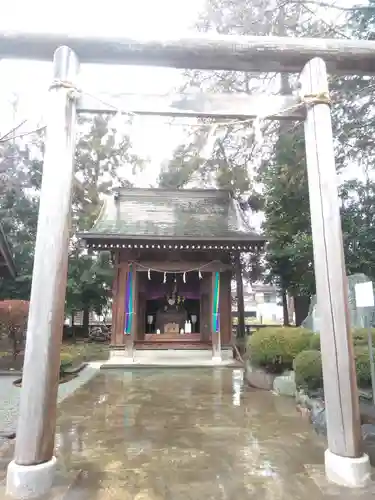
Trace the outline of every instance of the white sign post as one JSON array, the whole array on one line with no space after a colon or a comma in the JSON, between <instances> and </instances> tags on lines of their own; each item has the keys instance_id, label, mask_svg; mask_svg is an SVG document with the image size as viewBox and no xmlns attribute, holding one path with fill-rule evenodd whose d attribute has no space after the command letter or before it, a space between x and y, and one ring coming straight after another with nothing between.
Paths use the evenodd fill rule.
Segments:
<instances>
[{"instance_id":1,"label":"white sign post","mask_svg":"<svg viewBox=\"0 0 375 500\"><path fill-rule=\"evenodd\" d=\"M365 326L368 330L368 342L371 376L372 391L373 403L375 406L375 367L374 358L372 337L371 328L370 313L369 309L374 308L374 297L373 282L365 282L363 283L359 283L355 285L355 294L356 306L359 308L363 308L365 313L365 319L366 323Z\"/></svg>"},{"instance_id":2,"label":"white sign post","mask_svg":"<svg viewBox=\"0 0 375 500\"><path fill-rule=\"evenodd\" d=\"M373 282L365 282L363 283L359 283L355 285L355 294L356 306L359 308L369 308L374 307L374 299Z\"/></svg>"}]
</instances>

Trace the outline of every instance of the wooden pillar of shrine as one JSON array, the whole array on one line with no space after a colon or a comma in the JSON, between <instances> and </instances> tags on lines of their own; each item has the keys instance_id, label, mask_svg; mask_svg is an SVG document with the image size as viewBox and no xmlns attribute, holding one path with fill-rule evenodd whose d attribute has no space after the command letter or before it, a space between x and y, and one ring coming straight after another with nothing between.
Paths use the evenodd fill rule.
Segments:
<instances>
[{"instance_id":1,"label":"wooden pillar of shrine","mask_svg":"<svg viewBox=\"0 0 375 500\"><path fill-rule=\"evenodd\" d=\"M114 274L112 286L112 311L111 332L111 336L110 347L114 347L116 344L116 334L118 326L118 303L119 305L118 294L120 280L119 277L120 272L119 259L119 253L116 253L114 257Z\"/></svg>"},{"instance_id":2,"label":"wooden pillar of shrine","mask_svg":"<svg viewBox=\"0 0 375 500\"><path fill-rule=\"evenodd\" d=\"M221 356L221 347L220 324L220 280L221 274L218 270L212 273L211 298L211 327L212 349L212 358L213 362L220 363L222 359Z\"/></svg>"},{"instance_id":3,"label":"wooden pillar of shrine","mask_svg":"<svg viewBox=\"0 0 375 500\"><path fill-rule=\"evenodd\" d=\"M201 338L199 339L203 342L209 342L211 335L211 302L210 298L211 294L211 273L203 273L203 275L200 286L200 321L199 319L200 327L200 332Z\"/></svg>"},{"instance_id":4,"label":"wooden pillar of shrine","mask_svg":"<svg viewBox=\"0 0 375 500\"><path fill-rule=\"evenodd\" d=\"M125 357L130 360L134 360L134 341L136 337L137 327L137 316L138 302L136 294L137 294L137 269L135 265L131 263L127 263L123 266L126 272L125 280L125 292L123 304L123 320L122 324L123 328L123 334L125 353Z\"/></svg>"},{"instance_id":5,"label":"wooden pillar of shrine","mask_svg":"<svg viewBox=\"0 0 375 500\"><path fill-rule=\"evenodd\" d=\"M221 273L220 274L220 300L219 304L220 310L220 333L221 345L227 347L231 345L232 341L232 318L231 307L232 303L231 296L231 285L232 271L226 271Z\"/></svg>"},{"instance_id":6,"label":"wooden pillar of shrine","mask_svg":"<svg viewBox=\"0 0 375 500\"><path fill-rule=\"evenodd\" d=\"M118 255L116 259L116 263L115 272L112 290L113 295L112 312L111 346L111 347L116 349L124 347L123 329L124 319L124 309L126 285L126 267L121 263Z\"/></svg>"},{"instance_id":7,"label":"wooden pillar of shrine","mask_svg":"<svg viewBox=\"0 0 375 500\"><path fill-rule=\"evenodd\" d=\"M137 330L137 313L138 303L136 295L137 269L133 264L126 262L121 262L119 256L116 260L116 266L113 287L112 322L111 339L111 347L114 352L112 357L124 356L129 359L133 359L133 348Z\"/></svg>"},{"instance_id":8,"label":"wooden pillar of shrine","mask_svg":"<svg viewBox=\"0 0 375 500\"><path fill-rule=\"evenodd\" d=\"M146 301L147 303L146 294L143 292L137 294L138 305L137 310L137 329L135 333L135 340L144 340L146 331L148 327L148 324L146 324ZM142 276L139 272L137 275L137 285L139 285L139 281Z\"/></svg>"}]
</instances>

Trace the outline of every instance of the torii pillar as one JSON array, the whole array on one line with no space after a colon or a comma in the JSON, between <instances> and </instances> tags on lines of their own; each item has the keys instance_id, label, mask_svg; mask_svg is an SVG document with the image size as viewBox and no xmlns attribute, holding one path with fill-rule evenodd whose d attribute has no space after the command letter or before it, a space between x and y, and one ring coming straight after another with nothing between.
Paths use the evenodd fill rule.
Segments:
<instances>
[{"instance_id":1,"label":"torii pillar","mask_svg":"<svg viewBox=\"0 0 375 500\"><path fill-rule=\"evenodd\" d=\"M15 457L8 467L6 490L11 497L24 500L41 496L49 491L53 483L56 464L54 449L60 364L60 350L64 319L67 276L72 188L74 171L73 167L75 115L75 97L71 95L72 87L78 72L79 64L74 52L67 47L59 47L54 54L54 81L50 91L49 112L40 201L28 324L19 416L16 436Z\"/></svg>"},{"instance_id":2,"label":"torii pillar","mask_svg":"<svg viewBox=\"0 0 375 500\"><path fill-rule=\"evenodd\" d=\"M314 265L318 306L320 321L321 346L328 445L325 455L325 463L326 475L329 480L347 487L362 487L370 480L370 466L369 457L363 453L361 435L359 404L348 303L348 289L344 257L340 210L334 154L327 75L325 62L319 58L314 58L306 64L301 74L302 99L307 103L307 113L305 124L305 139L314 258Z\"/></svg>"}]
</instances>

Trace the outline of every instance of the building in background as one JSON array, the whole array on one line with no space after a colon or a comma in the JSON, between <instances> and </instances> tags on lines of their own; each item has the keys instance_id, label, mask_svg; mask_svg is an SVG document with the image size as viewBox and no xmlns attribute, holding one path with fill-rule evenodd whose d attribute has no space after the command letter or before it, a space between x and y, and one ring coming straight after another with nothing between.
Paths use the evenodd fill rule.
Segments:
<instances>
[{"instance_id":1,"label":"building in background","mask_svg":"<svg viewBox=\"0 0 375 500\"><path fill-rule=\"evenodd\" d=\"M280 292L276 286L262 283L248 284L244 283L244 297L245 319L245 323L276 324L283 324L283 310L281 296ZM236 290L236 286L233 282L232 287L233 304L232 309L234 323L237 323L237 308L235 292Z\"/></svg>"}]
</instances>

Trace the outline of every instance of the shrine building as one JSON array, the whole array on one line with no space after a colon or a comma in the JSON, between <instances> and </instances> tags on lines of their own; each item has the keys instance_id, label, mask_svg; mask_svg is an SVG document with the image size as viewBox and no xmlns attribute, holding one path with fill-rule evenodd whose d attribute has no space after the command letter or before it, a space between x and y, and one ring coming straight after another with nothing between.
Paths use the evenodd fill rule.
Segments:
<instances>
[{"instance_id":1,"label":"shrine building","mask_svg":"<svg viewBox=\"0 0 375 500\"><path fill-rule=\"evenodd\" d=\"M242 210L230 191L224 190L200 190L126 189L118 191L104 202L100 215L91 230L80 235L88 248L98 251L110 249L115 265L115 276L113 286L113 299L111 340L112 354L117 356L119 349L127 359L134 359L134 349L212 349L213 360L220 360L222 349L231 349L232 337L231 294L231 282L233 274L233 256L241 252L251 252L255 247L264 245L264 238L252 231Z\"/></svg>"}]
</instances>

